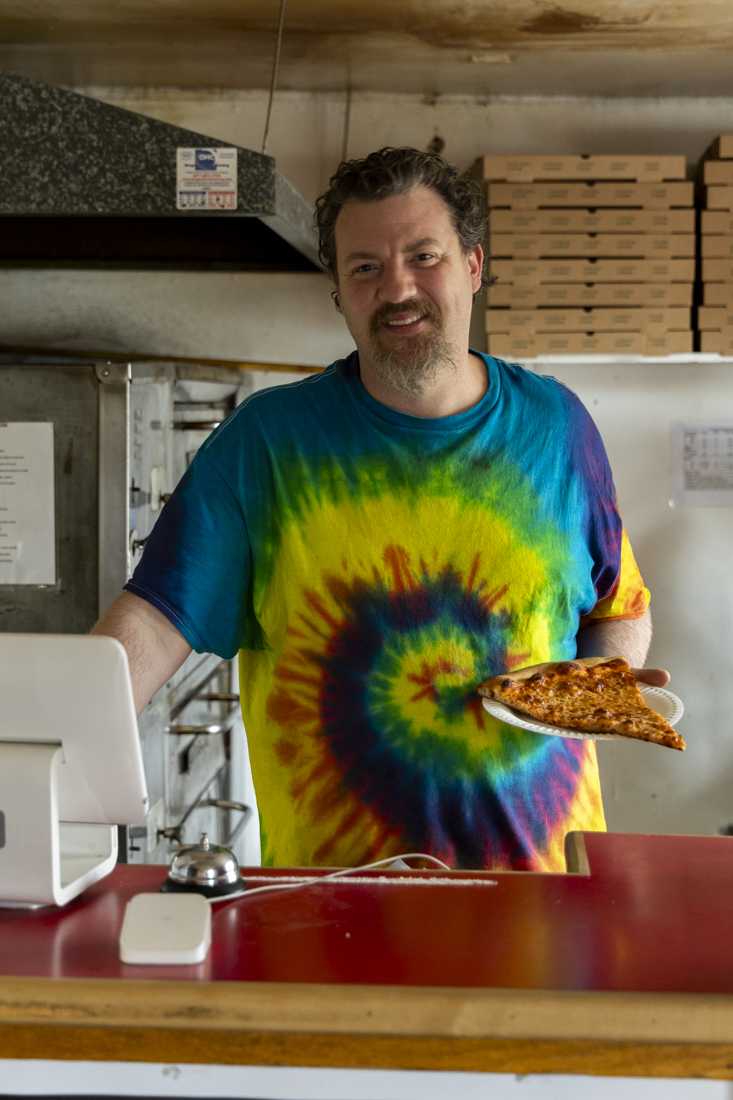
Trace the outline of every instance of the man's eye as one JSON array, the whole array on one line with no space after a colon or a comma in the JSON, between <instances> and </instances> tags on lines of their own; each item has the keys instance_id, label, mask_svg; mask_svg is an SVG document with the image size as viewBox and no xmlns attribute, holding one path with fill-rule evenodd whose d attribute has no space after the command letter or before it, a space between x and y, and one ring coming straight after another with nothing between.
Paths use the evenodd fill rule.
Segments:
<instances>
[{"instance_id":1,"label":"man's eye","mask_svg":"<svg viewBox=\"0 0 733 1100\"><path fill-rule=\"evenodd\" d=\"M359 265L352 270L352 275L359 275L368 274L376 270L376 265L372 263L365 263Z\"/></svg>"},{"instance_id":2,"label":"man's eye","mask_svg":"<svg viewBox=\"0 0 733 1100\"><path fill-rule=\"evenodd\" d=\"M415 257L418 262L423 263L431 262L437 258L435 253L429 252L421 252Z\"/></svg>"}]
</instances>

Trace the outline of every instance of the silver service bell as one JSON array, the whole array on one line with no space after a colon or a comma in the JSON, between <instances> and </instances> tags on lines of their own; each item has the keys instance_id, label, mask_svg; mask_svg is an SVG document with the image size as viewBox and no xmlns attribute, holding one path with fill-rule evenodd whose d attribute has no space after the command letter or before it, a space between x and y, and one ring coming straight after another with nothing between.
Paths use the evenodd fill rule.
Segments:
<instances>
[{"instance_id":1,"label":"silver service bell","mask_svg":"<svg viewBox=\"0 0 733 1100\"><path fill-rule=\"evenodd\" d=\"M223 846L210 844L208 834L203 832L199 843L179 850L172 859L167 877L161 889L165 891L194 891L209 897L218 897L244 889L244 884L237 861L231 850Z\"/></svg>"}]
</instances>

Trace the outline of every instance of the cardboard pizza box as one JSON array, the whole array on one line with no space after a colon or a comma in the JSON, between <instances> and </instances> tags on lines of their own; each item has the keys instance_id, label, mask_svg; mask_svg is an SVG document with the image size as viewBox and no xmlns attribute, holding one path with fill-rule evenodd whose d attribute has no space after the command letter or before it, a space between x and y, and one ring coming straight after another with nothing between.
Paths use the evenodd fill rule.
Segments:
<instances>
[{"instance_id":1,"label":"cardboard pizza box","mask_svg":"<svg viewBox=\"0 0 733 1100\"><path fill-rule=\"evenodd\" d=\"M707 258L703 256L701 267L701 277L704 283L723 282L733 282L733 260L719 257Z\"/></svg>"},{"instance_id":2,"label":"cardboard pizza box","mask_svg":"<svg viewBox=\"0 0 733 1100\"><path fill-rule=\"evenodd\" d=\"M733 160L707 160L703 162L703 182L708 185L733 184Z\"/></svg>"},{"instance_id":3,"label":"cardboard pizza box","mask_svg":"<svg viewBox=\"0 0 733 1100\"><path fill-rule=\"evenodd\" d=\"M733 235L702 235L700 241L700 249L703 260L717 258L724 259L733 258Z\"/></svg>"},{"instance_id":4,"label":"cardboard pizza box","mask_svg":"<svg viewBox=\"0 0 733 1100\"><path fill-rule=\"evenodd\" d=\"M516 285L536 285L562 283L606 283L669 282L692 283L695 277L695 259L598 259L594 258L578 259L498 259L491 256L488 273L499 280Z\"/></svg>"},{"instance_id":5,"label":"cardboard pizza box","mask_svg":"<svg viewBox=\"0 0 733 1100\"><path fill-rule=\"evenodd\" d=\"M554 180L590 180L594 181L623 180L642 182L659 182L667 180L685 180L687 172L685 155L658 156L642 155L587 155L519 154L499 155L489 154L480 158L474 165L473 172L488 181L527 182Z\"/></svg>"},{"instance_id":6,"label":"cardboard pizza box","mask_svg":"<svg viewBox=\"0 0 733 1100\"><path fill-rule=\"evenodd\" d=\"M706 205L709 210L724 210L733 211L733 184L727 185L708 186L706 189Z\"/></svg>"},{"instance_id":7,"label":"cardboard pizza box","mask_svg":"<svg viewBox=\"0 0 733 1100\"><path fill-rule=\"evenodd\" d=\"M716 353L725 356L733 356L733 328L727 328L723 330L711 331L704 331L700 333L700 351L706 353Z\"/></svg>"},{"instance_id":8,"label":"cardboard pizza box","mask_svg":"<svg viewBox=\"0 0 733 1100\"><path fill-rule=\"evenodd\" d=\"M725 134L719 136L713 147L715 156L722 159L733 158L733 134Z\"/></svg>"},{"instance_id":9,"label":"cardboard pizza box","mask_svg":"<svg viewBox=\"0 0 733 1100\"><path fill-rule=\"evenodd\" d=\"M526 285L506 283L500 281L487 288L487 305L494 307L506 307L515 309L560 306L572 307L593 306L645 306L692 307L693 283L567 283Z\"/></svg>"},{"instance_id":10,"label":"cardboard pizza box","mask_svg":"<svg viewBox=\"0 0 733 1100\"><path fill-rule=\"evenodd\" d=\"M682 308L598 308L589 307L576 309L542 308L529 310L490 308L486 315L486 330L490 333L546 333L567 332L571 333L646 332L650 334L660 332L687 331L691 328L691 310Z\"/></svg>"},{"instance_id":11,"label":"cardboard pizza box","mask_svg":"<svg viewBox=\"0 0 733 1100\"><path fill-rule=\"evenodd\" d=\"M547 208L601 208L606 207L652 209L689 208L694 206L694 184L690 181L639 184L635 183L622 183L559 182L536 184L489 183L486 186L489 208L532 209Z\"/></svg>"},{"instance_id":12,"label":"cardboard pizza box","mask_svg":"<svg viewBox=\"0 0 733 1100\"><path fill-rule=\"evenodd\" d=\"M694 334L690 331L652 335L645 333L614 333L592 334L568 333L515 335L487 334L487 349L490 354L507 358L529 358L548 355L573 355L580 354L627 355L655 357L692 352Z\"/></svg>"},{"instance_id":13,"label":"cardboard pizza box","mask_svg":"<svg viewBox=\"0 0 733 1100\"><path fill-rule=\"evenodd\" d=\"M489 223L490 232L522 234L527 233L582 233L586 232L615 233L695 233L695 213L694 209L669 211L616 210L589 210L575 209L524 211L498 209L491 213Z\"/></svg>"},{"instance_id":14,"label":"cardboard pizza box","mask_svg":"<svg viewBox=\"0 0 733 1100\"><path fill-rule=\"evenodd\" d=\"M733 310L733 278L727 282L707 282L703 283L703 303L707 306L727 307Z\"/></svg>"},{"instance_id":15,"label":"cardboard pizza box","mask_svg":"<svg viewBox=\"0 0 733 1100\"><path fill-rule=\"evenodd\" d=\"M525 234L491 233L488 240L489 255L506 258L595 257L630 257L691 258L695 256L696 238L695 233L658 235L648 234L604 233L550 234Z\"/></svg>"},{"instance_id":16,"label":"cardboard pizza box","mask_svg":"<svg viewBox=\"0 0 733 1100\"><path fill-rule=\"evenodd\" d=\"M701 331L713 330L714 331L721 331L727 329L733 329L733 307L721 306L701 306L698 310L698 329Z\"/></svg>"},{"instance_id":17,"label":"cardboard pizza box","mask_svg":"<svg viewBox=\"0 0 733 1100\"><path fill-rule=\"evenodd\" d=\"M724 210L703 210L701 213L701 233L704 235L733 235L733 212Z\"/></svg>"}]
</instances>

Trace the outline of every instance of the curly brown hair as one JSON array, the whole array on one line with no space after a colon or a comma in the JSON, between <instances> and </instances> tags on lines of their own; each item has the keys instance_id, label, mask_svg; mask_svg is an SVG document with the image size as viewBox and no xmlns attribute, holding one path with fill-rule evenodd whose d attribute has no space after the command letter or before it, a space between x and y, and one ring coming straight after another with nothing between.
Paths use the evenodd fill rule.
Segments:
<instances>
[{"instance_id":1,"label":"curly brown hair","mask_svg":"<svg viewBox=\"0 0 733 1100\"><path fill-rule=\"evenodd\" d=\"M343 206L348 200L375 201L403 193L417 186L426 186L436 191L448 206L454 227L465 253L485 241L487 230L487 208L482 188L477 181L462 175L437 154L408 147L383 147L364 158L344 161L330 179L328 188L316 201L315 223L319 238L319 256L324 266L335 280L337 274L335 236L335 224ZM488 282L482 272L482 285Z\"/></svg>"}]
</instances>

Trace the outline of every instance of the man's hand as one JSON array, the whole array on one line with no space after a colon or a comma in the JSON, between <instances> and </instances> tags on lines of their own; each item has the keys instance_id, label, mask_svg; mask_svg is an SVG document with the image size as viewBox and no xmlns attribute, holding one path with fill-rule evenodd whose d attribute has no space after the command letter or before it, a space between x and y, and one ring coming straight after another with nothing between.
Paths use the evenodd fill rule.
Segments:
<instances>
[{"instance_id":1,"label":"man's hand","mask_svg":"<svg viewBox=\"0 0 733 1100\"><path fill-rule=\"evenodd\" d=\"M666 669L644 668L634 668L632 670L635 676L638 681L652 686L661 687L665 687L670 681L670 674Z\"/></svg>"}]
</instances>

